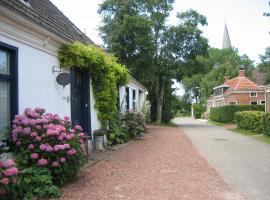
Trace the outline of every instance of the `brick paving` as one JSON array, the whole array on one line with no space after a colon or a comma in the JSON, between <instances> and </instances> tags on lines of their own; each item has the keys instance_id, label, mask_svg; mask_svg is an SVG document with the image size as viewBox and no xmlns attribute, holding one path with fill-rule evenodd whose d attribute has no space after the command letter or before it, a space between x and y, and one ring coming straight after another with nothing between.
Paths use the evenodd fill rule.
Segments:
<instances>
[{"instance_id":1,"label":"brick paving","mask_svg":"<svg viewBox=\"0 0 270 200\"><path fill-rule=\"evenodd\" d=\"M109 199L142 200L233 200L240 200L244 199L241 195L235 192L229 187L212 167L208 163L205 159L201 157L188 138L183 134L179 128L170 127L152 126L149 133L143 139L134 141L126 147L115 152L105 160L99 162L85 169L81 174L77 181L63 188L61 200L105 200Z\"/></svg>"}]
</instances>

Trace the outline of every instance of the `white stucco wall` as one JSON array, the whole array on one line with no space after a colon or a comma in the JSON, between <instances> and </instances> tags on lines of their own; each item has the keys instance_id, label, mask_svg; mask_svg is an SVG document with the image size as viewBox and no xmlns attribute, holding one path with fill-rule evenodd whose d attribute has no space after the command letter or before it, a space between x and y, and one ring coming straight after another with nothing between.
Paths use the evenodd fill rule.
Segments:
<instances>
[{"instance_id":1,"label":"white stucco wall","mask_svg":"<svg viewBox=\"0 0 270 200\"><path fill-rule=\"evenodd\" d=\"M48 53L18 41L5 36L0 33L0 41L7 44L18 48L18 83L19 113L22 113L25 108L28 107L34 108L37 107L42 107L46 109L46 111L59 114L61 116L70 115L70 104L67 100L70 96L70 87L68 84L63 90L63 87L57 84L56 79L57 73L52 73L52 66L59 66L57 56Z\"/></svg>"},{"instance_id":2,"label":"white stucco wall","mask_svg":"<svg viewBox=\"0 0 270 200\"><path fill-rule=\"evenodd\" d=\"M120 105L122 105L121 111L123 112L126 111L125 108L125 102L126 100L125 91L126 93L125 88L128 87L129 87L129 107L131 111L132 109L132 104L133 98L132 100L133 94L133 90L135 90L136 96L136 107L138 111L140 111L145 100L145 91L141 88L135 84L131 82L128 83L128 84L119 88L119 97ZM143 91L142 92L142 93L139 97L139 90Z\"/></svg>"},{"instance_id":3,"label":"white stucco wall","mask_svg":"<svg viewBox=\"0 0 270 200\"><path fill-rule=\"evenodd\" d=\"M95 101L93 92L92 81L90 77L90 102L91 106L90 104L91 114L91 127L92 131L96 130L101 128L101 124L99 120L98 119L97 113L98 113L97 109L95 109ZM93 134L92 132L91 134Z\"/></svg>"}]
</instances>

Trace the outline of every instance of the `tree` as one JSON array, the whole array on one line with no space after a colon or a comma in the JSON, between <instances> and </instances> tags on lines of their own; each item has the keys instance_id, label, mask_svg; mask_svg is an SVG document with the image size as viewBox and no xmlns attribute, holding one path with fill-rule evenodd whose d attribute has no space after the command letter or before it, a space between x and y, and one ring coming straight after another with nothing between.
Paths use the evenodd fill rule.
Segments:
<instances>
[{"instance_id":1,"label":"tree","mask_svg":"<svg viewBox=\"0 0 270 200\"><path fill-rule=\"evenodd\" d=\"M258 69L262 72L266 73L267 74L267 78L265 84L269 84L270 82L270 47L267 47L265 51L264 55L259 55L261 62L258 66Z\"/></svg>"},{"instance_id":2,"label":"tree","mask_svg":"<svg viewBox=\"0 0 270 200\"><path fill-rule=\"evenodd\" d=\"M175 0L105 0L100 6L99 12L103 18L103 23L100 29L101 35L106 45L107 49L118 57L120 62L127 65L132 75L141 82L146 85L149 92L149 97L152 104L153 111L156 122L160 123L162 119L162 114L164 101L168 102L171 91L172 79L174 78L181 79L183 73L189 71L184 68L195 59L197 55L204 55L208 47L207 40L202 35L202 31L198 28L199 24L203 26L207 24L206 18L193 10L182 13L178 13L177 17L179 21L175 26L165 24Z\"/></svg>"},{"instance_id":3,"label":"tree","mask_svg":"<svg viewBox=\"0 0 270 200\"><path fill-rule=\"evenodd\" d=\"M186 92L194 95L194 91L195 87L200 87L200 101L205 104L207 100L213 93L213 88L223 83L224 83L224 76L229 76L230 78L237 77L239 69L245 69L247 76L251 77L252 71L254 69L253 62L247 55L240 56L237 49L224 49L210 48L208 51L208 56L206 57L198 56L196 59L198 63L200 63L202 69L204 69L204 73L199 73L195 74L190 77L183 78L183 84Z\"/></svg>"}]
</instances>

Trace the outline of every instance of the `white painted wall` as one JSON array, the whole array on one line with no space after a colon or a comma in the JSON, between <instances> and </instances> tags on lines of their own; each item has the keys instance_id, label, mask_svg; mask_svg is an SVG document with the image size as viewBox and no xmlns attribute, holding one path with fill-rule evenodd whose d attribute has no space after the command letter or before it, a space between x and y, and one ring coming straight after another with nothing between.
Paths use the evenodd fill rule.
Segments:
<instances>
[{"instance_id":1,"label":"white painted wall","mask_svg":"<svg viewBox=\"0 0 270 200\"><path fill-rule=\"evenodd\" d=\"M95 107L95 101L93 92L92 81L90 77L90 102L91 106L90 104L91 116L91 127L92 131L96 130L101 128L101 124L99 120L98 119L97 113L98 113L97 109ZM93 133L91 133L92 135L92 139L93 137Z\"/></svg>"},{"instance_id":2,"label":"white painted wall","mask_svg":"<svg viewBox=\"0 0 270 200\"><path fill-rule=\"evenodd\" d=\"M70 104L65 98L70 96L70 85L67 85L63 90L63 87L57 84L56 79L57 73L52 73L52 66L59 66L57 56L48 53L36 48L34 48L21 42L18 40L7 37L0 33L0 41L2 42L18 48L18 83L19 113L22 113L27 106L33 108L38 107L42 107L46 109L46 111L56 113L62 116L70 116L71 113Z\"/></svg>"},{"instance_id":3,"label":"white painted wall","mask_svg":"<svg viewBox=\"0 0 270 200\"><path fill-rule=\"evenodd\" d=\"M121 110L121 112L125 112L126 110L125 104L126 100L125 89L127 87L129 87L129 107L131 111L132 109L132 104L133 98L132 100L133 94L133 90L135 90L136 96L136 107L138 111L140 111L145 100L145 91L137 85L131 82L130 82L124 86L121 86L119 89L119 97L120 105L122 105ZM139 90L141 90L143 92L142 95L139 96Z\"/></svg>"}]
</instances>

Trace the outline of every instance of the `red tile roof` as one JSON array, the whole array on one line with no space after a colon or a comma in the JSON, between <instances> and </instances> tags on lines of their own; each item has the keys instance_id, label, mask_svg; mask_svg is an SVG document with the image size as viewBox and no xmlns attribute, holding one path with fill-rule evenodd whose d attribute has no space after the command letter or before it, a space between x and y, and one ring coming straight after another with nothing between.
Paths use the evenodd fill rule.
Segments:
<instances>
[{"instance_id":1,"label":"red tile roof","mask_svg":"<svg viewBox=\"0 0 270 200\"><path fill-rule=\"evenodd\" d=\"M253 82L246 77L244 76L240 76L236 77L225 82L224 85L226 85L230 87L229 89L230 91L233 90L260 90L260 88Z\"/></svg>"}]
</instances>

